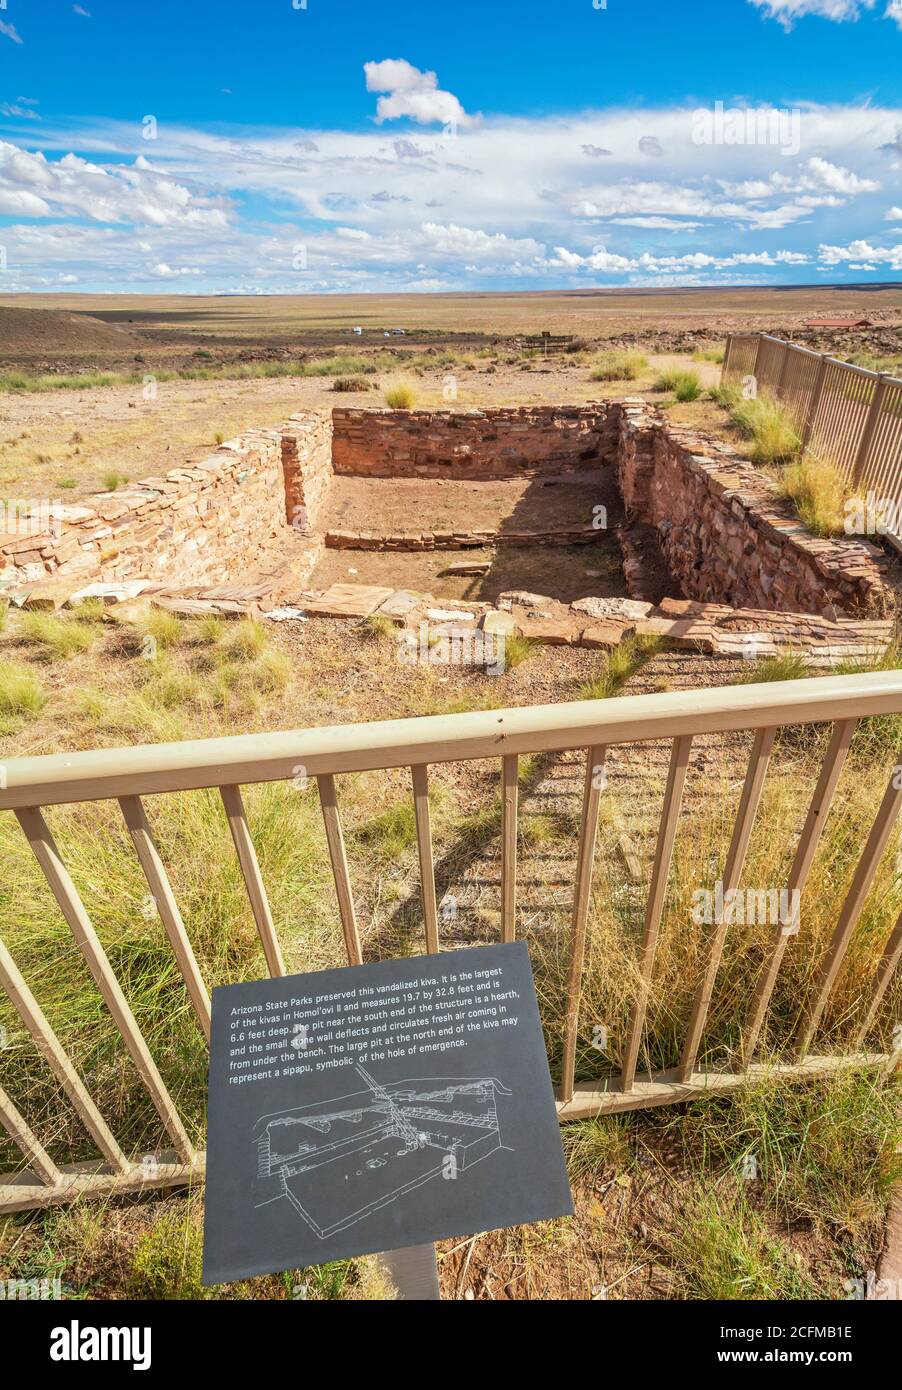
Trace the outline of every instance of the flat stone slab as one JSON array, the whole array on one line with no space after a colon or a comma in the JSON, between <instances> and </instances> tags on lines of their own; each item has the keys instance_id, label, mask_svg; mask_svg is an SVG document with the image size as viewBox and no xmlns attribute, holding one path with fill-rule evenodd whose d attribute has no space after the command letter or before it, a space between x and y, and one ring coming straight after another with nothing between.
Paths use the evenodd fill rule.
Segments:
<instances>
[{"instance_id":1,"label":"flat stone slab","mask_svg":"<svg viewBox=\"0 0 902 1390\"><path fill-rule=\"evenodd\" d=\"M386 587L337 583L333 585L318 598L314 598L306 605L307 613L316 616L339 617L368 617L390 599L395 591Z\"/></svg>"},{"instance_id":2,"label":"flat stone slab","mask_svg":"<svg viewBox=\"0 0 902 1390\"><path fill-rule=\"evenodd\" d=\"M114 583L96 582L80 588L70 596L69 606L74 607L85 600L97 598L108 604L122 603L135 598L149 587L149 581L143 580Z\"/></svg>"},{"instance_id":3,"label":"flat stone slab","mask_svg":"<svg viewBox=\"0 0 902 1390\"><path fill-rule=\"evenodd\" d=\"M513 613L501 610L492 610L484 615L481 624L482 630L488 634L505 637L513 635L516 625Z\"/></svg>"},{"instance_id":4,"label":"flat stone slab","mask_svg":"<svg viewBox=\"0 0 902 1390\"><path fill-rule=\"evenodd\" d=\"M25 593L20 606L26 610L48 611L56 611L65 606L78 586L77 582L53 581L54 580L29 587Z\"/></svg>"},{"instance_id":5,"label":"flat stone slab","mask_svg":"<svg viewBox=\"0 0 902 1390\"><path fill-rule=\"evenodd\" d=\"M609 648L617 646L624 637L635 631L635 626L613 621L609 622L595 622L579 630L578 645L592 649Z\"/></svg>"},{"instance_id":6,"label":"flat stone slab","mask_svg":"<svg viewBox=\"0 0 902 1390\"><path fill-rule=\"evenodd\" d=\"M490 562L486 561L459 561L448 566L442 572L449 575L480 575L486 573L490 567Z\"/></svg>"},{"instance_id":7,"label":"flat stone slab","mask_svg":"<svg viewBox=\"0 0 902 1390\"><path fill-rule=\"evenodd\" d=\"M473 623L476 619L475 612L465 609L451 609L429 608L426 612L426 616L431 622L444 623L452 623L456 622Z\"/></svg>"},{"instance_id":8,"label":"flat stone slab","mask_svg":"<svg viewBox=\"0 0 902 1390\"><path fill-rule=\"evenodd\" d=\"M291 606L285 606L276 608L263 612L262 616L268 619L279 622L288 621L307 621L307 612L303 609Z\"/></svg>"},{"instance_id":9,"label":"flat stone slab","mask_svg":"<svg viewBox=\"0 0 902 1390\"><path fill-rule=\"evenodd\" d=\"M404 617L419 604L423 602L423 595L407 590L402 589L393 592L385 602L380 605L378 612L387 616L400 619Z\"/></svg>"},{"instance_id":10,"label":"flat stone slab","mask_svg":"<svg viewBox=\"0 0 902 1390\"><path fill-rule=\"evenodd\" d=\"M654 604L627 598L607 598L590 596L573 602L570 606L574 612L583 614L602 621L619 618L637 620L644 619L652 612Z\"/></svg>"},{"instance_id":11,"label":"flat stone slab","mask_svg":"<svg viewBox=\"0 0 902 1390\"><path fill-rule=\"evenodd\" d=\"M146 620L151 613L152 605L149 599L137 597L117 603L111 603L106 605L103 617L103 621L119 624L135 623Z\"/></svg>"},{"instance_id":12,"label":"flat stone slab","mask_svg":"<svg viewBox=\"0 0 902 1390\"><path fill-rule=\"evenodd\" d=\"M541 642L547 645L570 645L578 639L577 625L572 618L545 617L536 615L535 610L515 606L512 611L516 628L524 638Z\"/></svg>"}]
</instances>

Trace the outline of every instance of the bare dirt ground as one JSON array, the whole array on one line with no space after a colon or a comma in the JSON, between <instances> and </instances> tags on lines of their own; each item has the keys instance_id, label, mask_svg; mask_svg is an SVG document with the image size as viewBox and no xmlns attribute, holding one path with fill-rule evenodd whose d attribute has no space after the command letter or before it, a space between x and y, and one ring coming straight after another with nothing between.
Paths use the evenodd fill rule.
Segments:
<instances>
[{"instance_id":1,"label":"bare dirt ground","mask_svg":"<svg viewBox=\"0 0 902 1390\"><path fill-rule=\"evenodd\" d=\"M413 383L418 408L590 401L629 393L648 396L655 376L672 367L693 369L704 390L718 384L718 363L692 360L693 351L722 348L729 331L767 331L845 356L866 352L902 355L902 289L889 287L609 291L519 295L302 296L263 298L202 298L171 296L16 296L0 298L0 371L41 375L117 372L134 379L124 384L35 393L0 388L0 495L74 498L106 487L108 474L137 479L190 459L248 426L277 424L294 410L338 404L382 405L384 388L401 377ZM333 376L228 378L216 374L310 364L336 355L364 360L371 369L369 391L349 397L332 391ZM635 382L591 382L591 365L600 350L637 347L649 364ZM674 416L732 437L723 412L704 400L673 407ZM865 316L873 327L852 332L805 329L808 318L826 315ZM572 338L567 352L536 347L542 333ZM206 372L208 379L165 379L165 372ZM146 399L144 377L157 375L154 399Z\"/></svg>"},{"instance_id":2,"label":"bare dirt ground","mask_svg":"<svg viewBox=\"0 0 902 1390\"><path fill-rule=\"evenodd\" d=\"M375 479L338 476L333 479L327 511L322 524L324 530L374 531L377 517L379 534L467 529L506 532L542 532L591 525L595 504L620 508L609 470L598 469L554 477L510 479L490 481L458 481L447 479Z\"/></svg>"},{"instance_id":3,"label":"bare dirt ground","mask_svg":"<svg viewBox=\"0 0 902 1390\"><path fill-rule=\"evenodd\" d=\"M801 332L811 317L865 317L875 325L902 325L902 291L898 284L846 286L682 288L637 290L599 289L529 293L502 293L224 297L96 295L37 295L0 297L0 305L83 313L141 334L145 341L167 351L188 339L193 345L245 346L250 342L280 344L307 342L314 346L348 339L354 326L362 327L358 343L376 343L398 326L414 341L550 333L612 339L624 334L664 335L699 334L711 339L733 331ZM0 360L8 356L0 335Z\"/></svg>"},{"instance_id":4,"label":"bare dirt ground","mask_svg":"<svg viewBox=\"0 0 902 1390\"><path fill-rule=\"evenodd\" d=\"M155 400L144 400L142 383L77 390L0 393L0 495L11 497L48 496L69 499L102 490L106 473L116 471L131 481L179 466L215 448L218 436L227 439L249 427L278 425L294 412L310 408L329 409L336 405L385 406L381 389L350 395L334 392L331 377L193 381L164 381L157 383ZM649 368L638 382L592 383L588 365L574 366L559 358L547 367L459 369L455 401L445 399L448 370L439 367L411 377L418 408L467 408L494 405L553 403L577 404L627 394L648 395L654 376L676 364L694 368L705 386L719 381L719 366L667 354L649 358ZM374 379L382 386L406 374L394 369Z\"/></svg>"},{"instance_id":5,"label":"bare dirt ground","mask_svg":"<svg viewBox=\"0 0 902 1390\"><path fill-rule=\"evenodd\" d=\"M547 595L567 603L590 594L604 597L627 596L619 548L613 533L607 532L594 544L568 547L500 547L496 549L475 548L464 551L385 552L358 552L326 549L309 579L309 588L324 589L334 583L347 582L404 588L441 598L493 602L505 591L515 589ZM468 576L451 574L448 567L461 558L489 566L484 575Z\"/></svg>"}]
</instances>

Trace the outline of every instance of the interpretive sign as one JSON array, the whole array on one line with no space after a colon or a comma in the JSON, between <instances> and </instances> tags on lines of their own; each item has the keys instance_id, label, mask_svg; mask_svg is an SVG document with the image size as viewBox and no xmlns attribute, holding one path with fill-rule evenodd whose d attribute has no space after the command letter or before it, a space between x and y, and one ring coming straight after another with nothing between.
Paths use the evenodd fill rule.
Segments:
<instances>
[{"instance_id":1,"label":"interpretive sign","mask_svg":"<svg viewBox=\"0 0 902 1390\"><path fill-rule=\"evenodd\" d=\"M203 1282L215 1283L569 1214L572 1206L527 947L517 942L220 987L213 992Z\"/></svg>"}]
</instances>

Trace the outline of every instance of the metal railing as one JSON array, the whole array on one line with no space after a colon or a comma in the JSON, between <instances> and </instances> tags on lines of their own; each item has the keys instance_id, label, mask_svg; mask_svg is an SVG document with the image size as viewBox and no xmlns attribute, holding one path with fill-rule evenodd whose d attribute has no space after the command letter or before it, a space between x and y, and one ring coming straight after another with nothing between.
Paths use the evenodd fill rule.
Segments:
<instances>
[{"instance_id":1,"label":"metal railing","mask_svg":"<svg viewBox=\"0 0 902 1390\"><path fill-rule=\"evenodd\" d=\"M902 804L902 776L893 768L832 936L802 1007L790 1062L753 1062L789 936L777 925L765 953L742 1031L741 1060L728 1071L699 1071L698 1062L728 926L718 919L704 946L704 968L696 989L679 1065L671 1071L637 1075L666 891L693 739L709 734L749 730L754 736L724 871L723 894L739 886L776 733L781 726L832 722L833 730L788 872L788 888L803 893L857 723L864 717L902 713L902 671L892 671L491 711L9 760L0 783L0 809L14 813L160 1118L169 1145L139 1164L124 1152L4 943L0 939L0 981L35 1045L98 1148L97 1161L58 1165L28 1119L0 1086L0 1120L25 1160L21 1171L0 1176L0 1212L42 1207L84 1196L100 1197L188 1183L203 1176L204 1155L194 1147L45 819L45 808L109 799L118 804L201 1030L209 1039L210 999L141 798L218 788L270 975L286 972L240 786L293 779L300 764L317 783L347 961L356 964L363 958L335 781L344 774L380 769L410 768L421 884L424 946L429 953L441 949L430 819L429 765L486 758L500 761L502 941L514 940L517 929L518 758L523 755L585 749L585 775L570 923L558 1109L560 1120L666 1104L741 1086L762 1073L799 1076L892 1061L889 1055L862 1052L902 953L902 915L889 933L854 1023L853 1052L811 1056L812 1043ZM575 1071L593 870L606 751L610 746L670 740L671 750L637 961L637 983L618 1073L576 1084Z\"/></svg>"},{"instance_id":2,"label":"metal railing","mask_svg":"<svg viewBox=\"0 0 902 1390\"><path fill-rule=\"evenodd\" d=\"M846 481L865 491L871 491L880 499L902 499L902 380L862 368L769 335L731 335L727 341L722 374L723 382L749 379L787 405L797 420L804 449L814 456L836 464Z\"/></svg>"}]
</instances>

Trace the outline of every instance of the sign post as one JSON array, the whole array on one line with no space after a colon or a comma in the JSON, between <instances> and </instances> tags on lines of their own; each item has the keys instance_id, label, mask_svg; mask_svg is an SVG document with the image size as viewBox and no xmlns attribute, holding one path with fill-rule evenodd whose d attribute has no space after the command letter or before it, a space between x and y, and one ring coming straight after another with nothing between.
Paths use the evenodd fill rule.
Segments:
<instances>
[{"instance_id":1,"label":"sign post","mask_svg":"<svg viewBox=\"0 0 902 1390\"><path fill-rule=\"evenodd\" d=\"M440 1293L435 1244L429 1243L389 1252L383 1252L379 1258L387 1270L400 1299L418 1301L440 1301Z\"/></svg>"},{"instance_id":2,"label":"sign post","mask_svg":"<svg viewBox=\"0 0 902 1390\"><path fill-rule=\"evenodd\" d=\"M517 942L244 983L213 992L204 1243L204 1283L213 1284L368 1254L379 1254L403 1299L439 1298L434 1241L573 1213L527 946Z\"/></svg>"}]
</instances>

